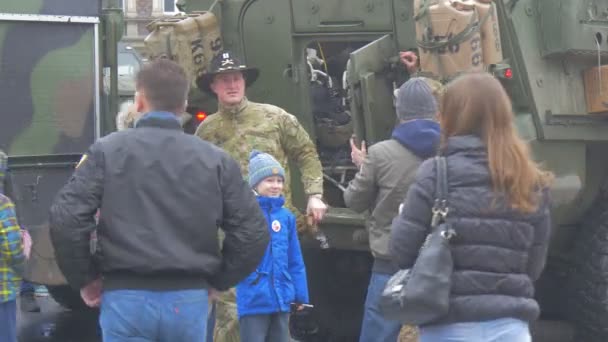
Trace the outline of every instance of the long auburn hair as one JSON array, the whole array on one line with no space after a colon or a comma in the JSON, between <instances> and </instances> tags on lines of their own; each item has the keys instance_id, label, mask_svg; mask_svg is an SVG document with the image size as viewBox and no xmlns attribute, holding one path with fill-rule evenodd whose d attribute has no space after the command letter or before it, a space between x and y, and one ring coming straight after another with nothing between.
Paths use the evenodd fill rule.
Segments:
<instances>
[{"instance_id":1,"label":"long auburn hair","mask_svg":"<svg viewBox=\"0 0 608 342\"><path fill-rule=\"evenodd\" d=\"M548 186L554 176L549 172L542 170L538 164L533 160L527 143L518 136L513 124L513 113L510 99L500 82L490 74L484 73L472 73L461 76L450 83L447 88L442 100L440 120L441 126L441 148L445 149L449 137L461 135L475 135L481 138L486 147L489 169L495 193L504 194L512 208L525 212L534 212L537 208L540 194L539 190Z\"/></svg>"}]
</instances>

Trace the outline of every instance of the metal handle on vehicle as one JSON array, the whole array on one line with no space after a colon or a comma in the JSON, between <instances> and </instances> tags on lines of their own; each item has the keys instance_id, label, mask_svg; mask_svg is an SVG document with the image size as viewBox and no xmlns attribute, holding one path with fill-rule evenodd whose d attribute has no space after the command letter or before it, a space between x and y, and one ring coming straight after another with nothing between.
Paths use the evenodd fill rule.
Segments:
<instances>
[{"instance_id":1,"label":"metal handle on vehicle","mask_svg":"<svg viewBox=\"0 0 608 342\"><path fill-rule=\"evenodd\" d=\"M322 22L317 26L320 28L340 28L355 27L364 26L364 22L359 20L360 21L336 21L338 22L330 21Z\"/></svg>"}]
</instances>

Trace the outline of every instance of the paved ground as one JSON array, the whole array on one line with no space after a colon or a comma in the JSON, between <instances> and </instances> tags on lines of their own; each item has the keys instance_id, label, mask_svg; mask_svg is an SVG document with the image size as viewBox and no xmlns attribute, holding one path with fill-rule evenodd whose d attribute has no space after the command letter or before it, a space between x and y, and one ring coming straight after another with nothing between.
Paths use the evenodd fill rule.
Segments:
<instances>
[{"instance_id":1,"label":"paved ground","mask_svg":"<svg viewBox=\"0 0 608 342\"><path fill-rule=\"evenodd\" d=\"M52 341L59 342L101 342L98 333L96 317L90 314L74 313L64 310L49 297L36 298L41 308L41 313L22 313L18 309L18 338L19 342L48 342Z\"/></svg>"}]
</instances>

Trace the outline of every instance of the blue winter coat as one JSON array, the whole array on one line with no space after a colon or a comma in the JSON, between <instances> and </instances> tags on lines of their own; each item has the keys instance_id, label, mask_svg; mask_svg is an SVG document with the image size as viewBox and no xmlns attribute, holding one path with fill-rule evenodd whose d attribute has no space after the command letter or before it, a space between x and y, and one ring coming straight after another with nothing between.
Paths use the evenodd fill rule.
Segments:
<instances>
[{"instance_id":1,"label":"blue winter coat","mask_svg":"<svg viewBox=\"0 0 608 342\"><path fill-rule=\"evenodd\" d=\"M237 306L239 318L246 315L263 314L282 312L290 312L290 303L309 303L308 292L305 267L297 234L295 217L288 209L284 208L284 198L258 196L258 202L266 218L271 239L264 256L257 269L237 285Z\"/></svg>"}]
</instances>

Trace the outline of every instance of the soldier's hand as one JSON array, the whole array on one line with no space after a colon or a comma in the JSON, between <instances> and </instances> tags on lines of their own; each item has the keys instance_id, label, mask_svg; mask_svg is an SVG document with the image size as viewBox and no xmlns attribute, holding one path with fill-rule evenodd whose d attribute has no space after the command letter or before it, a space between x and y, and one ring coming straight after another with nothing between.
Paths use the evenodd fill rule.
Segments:
<instances>
[{"instance_id":1,"label":"soldier's hand","mask_svg":"<svg viewBox=\"0 0 608 342\"><path fill-rule=\"evenodd\" d=\"M350 139L351 151L351 159L354 165L355 165L359 168L360 168L367 154L366 144L363 140L361 144L361 149L359 149L356 145L353 138Z\"/></svg>"},{"instance_id":2,"label":"soldier's hand","mask_svg":"<svg viewBox=\"0 0 608 342\"><path fill-rule=\"evenodd\" d=\"M403 51L405 52L400 52L399 56L402 63L403 63L410 74L414 73L417 69L418 57L414 52L410 51Z\"/></svg>"},{"instance_id":3,"label":"soldier's hand","mask_svg":"<svg viewBox=\"0 0 608 342\"><path fill-rule=\"evenodd\" d=\"M209 300L213 302L217 301L219 297L220 291L217 290L213 288L209 288L208 293Z\"/></svg>"},{"instance_id":4,"label":"soldier's hand","mask_svg":"<svg viewBox=\"0 0 608 342\"><path fill-rule=\"evenodd\" d=\"M327 206L322 200L322 199L312 194L309 198L307 206L307 215L313 218L315 224L322 220L327 210Z\"/></svg>"}]
</instances>

